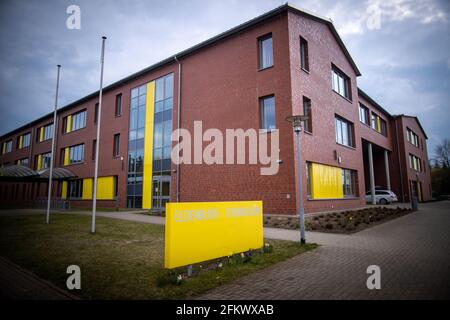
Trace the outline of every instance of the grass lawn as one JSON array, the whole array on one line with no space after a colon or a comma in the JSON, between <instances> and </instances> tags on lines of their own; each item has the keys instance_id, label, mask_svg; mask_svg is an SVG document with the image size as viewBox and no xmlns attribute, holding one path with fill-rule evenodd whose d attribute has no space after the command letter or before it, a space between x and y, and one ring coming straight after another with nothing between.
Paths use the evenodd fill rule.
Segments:
<instances>
[{"instance_id":1,"label":"grass lawn","mask_svg":"<svg viewBox=\"0 0 450 320\"><path fill-rule=\"evenodd\" d=\"M70 292L85 299L174 299L189 298L237 278L317 247L314 245L301 245L297 243L278 240L267 240L273 247L272 253L255 253L249 263L231 264L224 263L223 268L204 271L178 285L170 284L162 287L158 286L158 279L167 275L167 270L163 269L164 251L164 226L97 217L97 233L93 235L89 233L90 227L90 215L52 215L50 225L44 224L44 215L20 216L0 216L0 255L33 272L42 278L50 281L65 290L67 277L66 270L69 265L78 265L81 269L81 290L74 290Z\"/></svg>"}]
</instances>

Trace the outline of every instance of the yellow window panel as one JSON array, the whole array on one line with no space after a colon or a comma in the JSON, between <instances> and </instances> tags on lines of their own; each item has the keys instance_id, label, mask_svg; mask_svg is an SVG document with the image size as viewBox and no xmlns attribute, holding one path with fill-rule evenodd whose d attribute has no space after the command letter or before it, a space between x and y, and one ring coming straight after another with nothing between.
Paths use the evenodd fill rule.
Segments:
<instances>
[{"instance_id":1,"label":"yellow window panel","mask_svg":"<svg viewBox=\"0 0 450 320\"><path fill-rule=\"evenodd\" d=\"M72 115L70 115L67 117L66 126L66 133L67 133L71 132L72 124Z\"/></svg>"},{"instance_id":2,"label":"yellow window panel","mask_svg":"<svg viewBox=\"0 0 450 320\"><path fill-rule=\"evenodd\" d=\"M40 142L44 141L44 127L41 127L39 130L39 138L40 136L39 140Z\"/></svg>"},{"instance_id":3,"label":"yellow window panel","mask_svg":"<svg viewBox=\"0 0 450 320\"><path fill-rule=\"evenodd\" d=\"M312 199L330 199L343 198L343 190L342 173L342 169L340 168L324 165L315 163L311 163L311 195Z\"/></svg>"},{"instance_id":4,"label":"yellow window panel","mask_svg":"<svg viewBox=\"0 0 450 320\"><path fill-rule=\"evenodd\" d=\"M42 154L38 155L38 159L37 170L41 170L42 168L42 155L40 155Z\"/></svg>"},{"instance_id":5,"label":"yellow window panel","mask_svg":"<svg viewBox=\"0 0 450 320\"><path fill-rule=\"evenodd\" d=\"M70 148L68 147L64 149L64 166L66 166L70 164Z\"/></svg>"},{"instance_id":6,"label":"yellow window panel","mask_svg":"<svg viewBox=\"0 0 450 320\"><path fill-rule=\"evenodd\" d=\"M61 198L63 199L67 199L68 181L67 183L67 181L63 181L62 183L62 187Z\"/></svg>"},{"instance_id":7,"label":"yellow window panel","mask_svg":"<svg viewBox=\"0 0 450 320\"><path fill-rule=\"evenodd\" d=\"M115 181L114 176L109 176L107 177L99 177L97 182L97 199L100 200L113 200L115 197Z\"/></svg>"},{"instance_id":8,"label":"yellow window panel","mask_svg":"<svg viewBox=\"0 0 450 320\"><path fill-rule=\"evenodd\" d=\"M93 192L93 178L85 178L87 179L83 179L82 192L82 200L92 200Z\"/></svg>"}]
</instances>

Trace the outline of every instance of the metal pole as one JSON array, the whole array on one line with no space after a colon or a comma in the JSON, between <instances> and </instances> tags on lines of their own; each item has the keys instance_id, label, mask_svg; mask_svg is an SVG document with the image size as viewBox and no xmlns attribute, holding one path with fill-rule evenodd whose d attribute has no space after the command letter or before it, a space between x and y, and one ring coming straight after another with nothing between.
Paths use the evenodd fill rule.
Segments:
<instances>
[{"instance_id":1,"label":"metal pole","mask_svg":"<svg viewBox=\"0 0 450 320\"><path fill-rule=\"evenodd\" d=\"M370 183L371 197L371 201L372 205L376 205L375 189L374 172L373 160L372 143L369 142L368 144L368 148L369 168L369 177Z\"/></svg>"},{"instance_id":2,"label":"metal pole","mask_svg":"<svg viewBox=\"0 0 450 320\"><path fill-rule=\"evenodd\" d=\"M97 129L96 144L95 165L94 180L93 197L92 220L91 233L95 233L96 227L95 223L96 213L97 188L98 172L99 147L100 143L100 128L101 122L102 100L103 74L104 60L104 53L106 36L102 37L101 61L100 87L99 94L99 101L98 114Z\"/></svg>"},{"instance_id":3,"label":"metal pole","mask_svg":"<svg viewBox=\"0 0 450 320\"><path fill-rule=\"evenodd\" d=\"M296 136L298 148L298 169L299 191L299 207L300 229L300 239L301 245L305 243L305 232L304 213L303 201L302 182L302 166L303 168L301 161L301 145L300 136L299 138L300 132L296 130Z\"/></svg>"},{"instance_id":4,"label":"metal pole","mask_svg":"<svg viewBox=\"0 0 450 320\"><path fill-rule=\"evenodd\" d=\"M59 83L60 71L61 65L57 65L57 79L56 88L55 101L53 125L52 145L51 149L50 164L49 178L48 187L48 199L47 203L46 222L48 225L50 222L50 209L51 204L52 182L53 166L54 158L54 154L56 135L57 127L56 123L57 119L57 109L58 99Z\"/></svg>"},{"instance_id":5,"label":"metal pole","mask_svg":"<svg viewBox=\"0 0 450 320\"><path fill-rule=\"evenodd\" d=\"M175 59L178 64L178 82L177 103L177 124L178 134L177 141L179 147L180 139L180 130L181 117L180 113L181 97L181 64L179 60L178 60L176 56ZM176 178L177 182L176 201L179 202L180 200L180 167L179 160L178 158L177 165L177 169Z\"/></svg>"}]
</instances>

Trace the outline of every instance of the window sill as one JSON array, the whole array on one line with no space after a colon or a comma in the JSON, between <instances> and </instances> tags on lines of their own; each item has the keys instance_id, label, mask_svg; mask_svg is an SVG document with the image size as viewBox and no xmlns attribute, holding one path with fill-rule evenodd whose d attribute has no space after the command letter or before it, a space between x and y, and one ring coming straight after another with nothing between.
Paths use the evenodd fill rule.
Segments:
<instances>
[{"instance_id":1,"label":"window sill","mask_svg":"<svg viewBox=\"0 0 450 320\"><path fill-rule=\"evenodd\" d=\"M333 89L331 90L340 97L347 101L347 102L352 103L353 103L353 101L346 97L342 95L338 92Z\"/></svg>"},{"instance_id":2,"label":"window sill","mask_svg":"<svg viewBox=\"0 0 450 320\"><path fill-rule=\"evenodd\" d=\"M259 129L259 133L262 134L270 134L270 133L278 131L278 129L274 128L276 129Z\"/></svg>"},{"instance_id":3,"label":"window sill","mask_svg":"<svg viewBox=\"0 0 450 320\"><path fill-rule=\"evenodd\" d=\"M84 160L83 162L75 163L64 165L63 166L63 167L67 167L81 165L85 164Z\"/></svg>"},{"instance_id":4,"label":"window sill","mask_svg":"<svg viewBox=\"0 0 450 320\"><path fill-rule=\"evenodd\" d=\"M329 198L317 199L313 199L309 197L306 199L309 201L325 201L346 200L358 200L361 198L354 196L349 197L337 198Z\"/></svg>"},{"instance_id":5,"label":"window sill","mask_svg":"<svg viewBox=\"0 0 450 320\"><path fill-rule=\"evenodd\" d=\"M344 145L345 144L341 144L337 142L335 143L339 146L341 146L352 150L356 150L356 147Z\"/></svg>"},{"instance_id":6,"label":"window sill","mask_svg":"<svg viewBox=\"0 0 450 320\"><path fill-rule=\"evenodd\" d=\"M63 135L71 134L71 133L79 131L84 129L87 127L82 127L84 128L81 128L68 132L63 133Z\"/></svg>"},{"instance_id":7,"label":"window sill","mask_svg":"<svg viewBox=\"0 0 450 320\"><path fill-rule=\"evenodd\" d=\"M313 135L313 133L309 131L303 130L304 133L311 136Z\"/></svg>"},{"instance_id":8,"label":"window sill","mask_svg":"<svg viewBox=\"0 0 450 320\"><path fill-rule=\"evenodd\" d=\"M302 67L300 69L305 72L305 73L310 74L310 71Z\"/></svg>"},{"instance_id":9,"label":"window sill","mask_svg":"<svg viewBox=\"0 0 450 320\"><path fill-rule=\"evenodd\" d=\"M262 68L258 68L257 72L258 71L259 72L270 69L274 67L274 65L273 65L266 67Z\"/></svg>"}]
</instances>

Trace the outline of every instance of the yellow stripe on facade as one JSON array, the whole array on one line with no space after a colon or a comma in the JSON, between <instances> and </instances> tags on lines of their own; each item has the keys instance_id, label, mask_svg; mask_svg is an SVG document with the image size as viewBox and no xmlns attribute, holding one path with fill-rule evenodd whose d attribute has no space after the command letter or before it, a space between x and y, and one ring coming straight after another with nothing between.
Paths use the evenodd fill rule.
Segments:
<instances>
[{"instance_id":1,"label":"yellow stripe on facade","mask_svg":"<svg viewBox=\"0 0 450 320\"><path fill-rule=\"evenodd\" d=\"M66 166L70 164L70 153L69 155L70 148L68 147L66 147L64 151L64 166Z\"/></svg>"},{"instance_id":2,"label":"yellow stripe on facade","mask_svg":"<svg viewBox=\"0 0 450 320\"><path fill-rule=\"evenodd\" d=\"M69 115L67 118L66 127L67 125L66 129L66 133L67 133L71 132L72 124L72 115Z\"/></svg>"},{"instance_id":3,"label":"yellow stripe on facade","mask_svg":"<svg viewBox=\"0 0 450 320\"><path fill-rule=\"evenodd\" d=\"M67 183L67 181L63 181L62 184L61 198L63 199L67 199L68 181Z\"/></svg>"},{"instance_id":4,"label":"yellow stripe on facade","mask_svg":"<svg viewBox=\"0 0 450 320\"><path fill-rule=\"evenodd\" d=\"M84 180L83 178L82 193L82 200L92 200L93 192L93 178L85 178Z\"/></svg>"},{"instance_id":5,"label":"yellow stripe on facade","mask_svg":"<svg viewBox=\"0 0 450 320\"><path fill-rule=\"evenodd\" d=\"M23 147L23 136L20 136L19 139L19 149L22 149Z\"/></svg>"},{"instance_id":6,"label":"yellow stripe on facade","mask_svg":"<svg viewBox=\"0 0 450 320\"><path fill-rule=\"evenodd\" d=\"M311 195L312 199L332 199L343 198L342 170L341 168L334 167L315 163L311 163Z\"/></svg>"},{"instance_id":7,"label":"yellow stripe on facade","mask_svg":"<svg viewBox=\"0 0 450 320\"><path fill-rule=\"evenodd\" d=\"M154 81L147 83L146 94L146 117L145 126L144 149L144 157L143 180L143 186L142 209L151 209L152 203L152 180L153 144L154 122L154 108L155 86L155 82Z\"/></svg>"}]
</instances>

